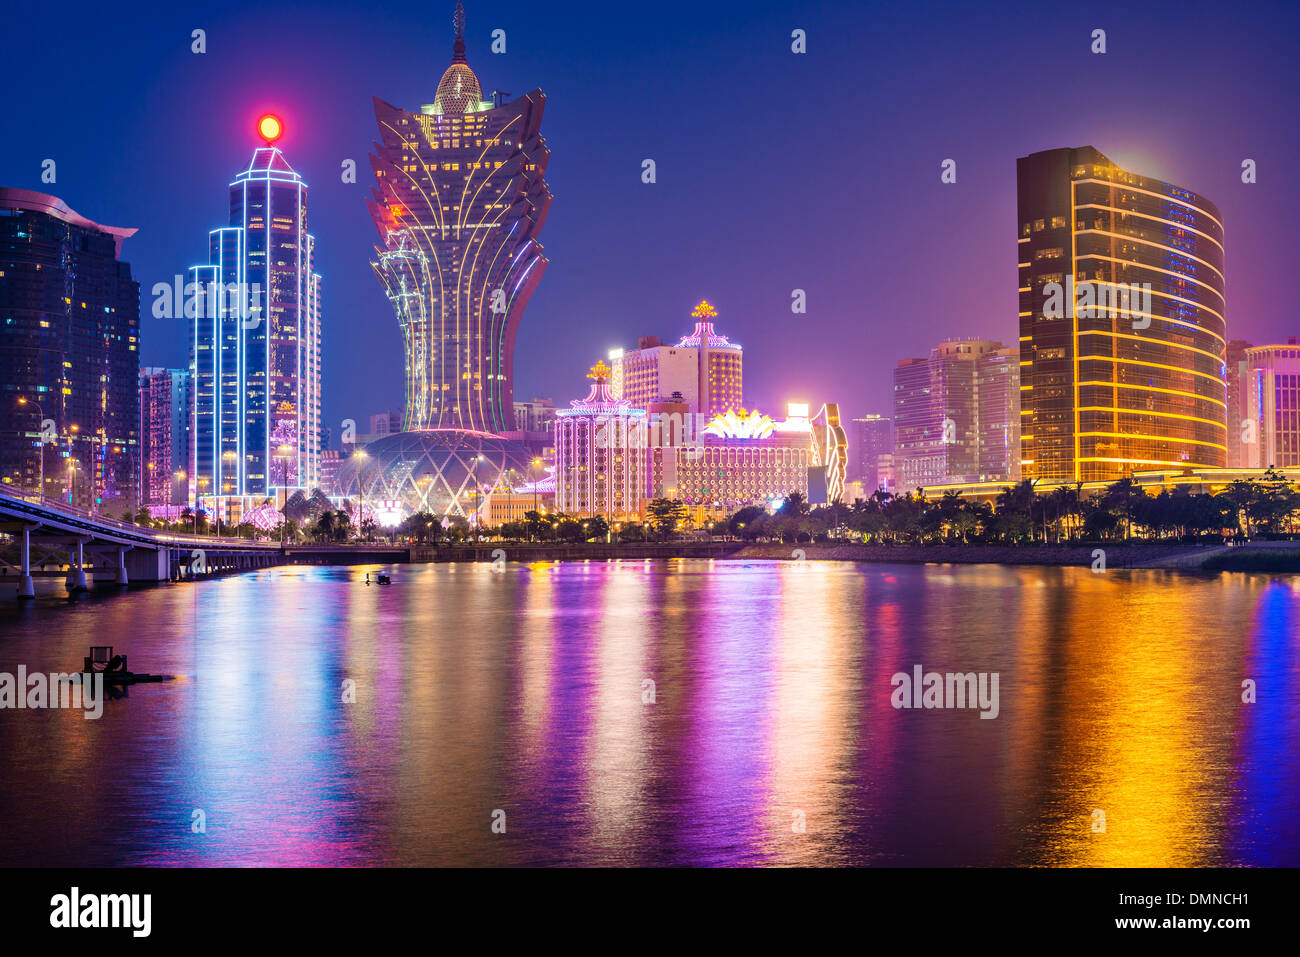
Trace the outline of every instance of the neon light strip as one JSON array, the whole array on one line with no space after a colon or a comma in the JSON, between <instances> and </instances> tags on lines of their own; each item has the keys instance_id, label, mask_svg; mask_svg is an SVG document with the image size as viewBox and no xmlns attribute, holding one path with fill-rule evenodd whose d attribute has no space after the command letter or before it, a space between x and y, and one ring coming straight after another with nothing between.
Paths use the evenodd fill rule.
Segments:
<instances>
[{"instance_id":1,"label":"neon light strip","mask_svg":"<svg viewBox=\"0 0 1300 957\"><path fill-rule=\"evenodd\" d=\"M1140 193L1162 200L1176 203L1204 215L1223 230L1223 223L1206 210L1180 198L1164 193L1157 192L1126 184L1118 184L1111 180L1099 179L1089 177L1073 180L1074 185L1093 183L1115 189Z\"/></svg>"},{"instance_id":2,"label":"neon light strip","mask_svg":"<svg viewBox=\"0 0 1300 957\"><path fill-rule=\"evenodd\" d=\"M1092 228L1079 229L1077 234L1093 234L1115 238L1128 242L1134 242L1154 247L1158 249L1165 250L1195 261L1214 271L1222 280L1226 280L1224 274L1210 263L1169 244L1163 244L1118 233Z\"/></svg>"},{"instance_id":3,"label":"neon light strip","mask_svg":"<svg viewBox=\"0 0 1300 957\"><path fill-rule=\"evenodd\" d=\"M1198 422L1226 430L1228 426L1224 423L1184 414L1146 410L1130 409L1115 407L1093 406L1080 407L1080 412L1087 411L1109 412L1132 415L1145 416L1153 416Z\"/></svg>"},{"instance_id":4,"label":"neon light strip","mask_svg":"<svg viewBox=\"0 0 1300 957\"><path fill-rule=\"evenodd\" d=\"M1089 203L1079 205L1077 209L1096 209L1120 214L1124 216L1132 216L1150 220L1168 225L1186 232L1193 233L1213 243L1223 251L1222 243L1213 237L1193 227L1165 218L1132 210L1123 209L1103 204Z\"/></svg>"}]
</instances>

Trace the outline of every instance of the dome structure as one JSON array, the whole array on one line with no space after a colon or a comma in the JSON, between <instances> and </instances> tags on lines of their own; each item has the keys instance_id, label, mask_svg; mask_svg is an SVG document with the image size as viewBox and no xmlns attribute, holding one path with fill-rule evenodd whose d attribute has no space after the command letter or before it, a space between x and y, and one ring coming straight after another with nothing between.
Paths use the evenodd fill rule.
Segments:
<instances>
[{"instance_id":1,"label":"dome structure","mask_svg":"<svg viewBox=\"0 0 1300 957\"><path fill-rule=\"evenodd\" d=\"M456 429L435 429L395 433L375 440L341 466L335 480L334 494L354 499L361 498L367 510L397 518L425 511L441 518L471 517L494 488L513 488L543 473L534 464L534 454L526 443L492 434Z\"/></svg>"},{"instance_id":2,"label":"dome structure","mask_svg":"<svg viewBox=\"0 0 1300 957\"><path fill-rule=\"evenodd\" d=\"M467 64L464 39L465 17L463 7L458 1L453 23L456 33L451 64L444 73L438 85L432 112L436 114L460 114L479 111L483 101L481 86L476 74Z\"/></svg>"},{"instance_id":3,"label":"dome structure","mask_svg":"<svg viewBox=\"0 0 1300 957\"><path fill-rule=\"evenodd\" d=\"M465 62L453 62L444 73L439 83L435 100L436 111L445 114L461 114L477 110L483 98L480 83L474 71Z\"/></svg>"}]
</instances>

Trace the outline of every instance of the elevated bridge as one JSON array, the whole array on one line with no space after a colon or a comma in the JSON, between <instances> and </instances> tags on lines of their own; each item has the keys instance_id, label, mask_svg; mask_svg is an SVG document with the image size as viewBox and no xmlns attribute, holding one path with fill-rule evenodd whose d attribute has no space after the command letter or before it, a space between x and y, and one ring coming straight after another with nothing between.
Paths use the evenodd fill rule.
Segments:
<instances>
[{"instance_id":1,"label":"elevated bridge","mask_svg":"<svg viewBox=\"0 0 1300 957\"><path fill-rule=\"evenodd\" d=\"M68 553L67 587L71 591L87 590L86 565L90 566L92 576L104 571L120 586L132 581L153 582L205 577L221 572L269 567L285 561L280 543L254 542L246 539L180 534L150 529L95 514L21 490L0 486L0 533L12 533L19 547L19 563L12 567L17 571L18 599L35 598L32 552L37 550L37 565L46 563L58 549Z\"/></svg>"}]
</instances>

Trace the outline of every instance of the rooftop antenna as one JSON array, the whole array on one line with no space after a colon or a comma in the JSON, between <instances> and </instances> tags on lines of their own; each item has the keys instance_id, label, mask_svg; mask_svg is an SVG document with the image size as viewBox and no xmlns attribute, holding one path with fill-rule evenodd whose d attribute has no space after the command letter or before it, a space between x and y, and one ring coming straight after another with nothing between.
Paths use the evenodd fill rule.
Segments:
<instances>
[{"instance_id":1,"label":"rooftop antenna","mask_svg":"<svg viewBox=\"0 0 1300 957\"><path fill-rule=\"evenodd\" d=\"M454 50L452 63L466 63L464 38L465 22L465 15L462 3L458 0L453 20L455 35Z\"/></svg>"}]
</instances>

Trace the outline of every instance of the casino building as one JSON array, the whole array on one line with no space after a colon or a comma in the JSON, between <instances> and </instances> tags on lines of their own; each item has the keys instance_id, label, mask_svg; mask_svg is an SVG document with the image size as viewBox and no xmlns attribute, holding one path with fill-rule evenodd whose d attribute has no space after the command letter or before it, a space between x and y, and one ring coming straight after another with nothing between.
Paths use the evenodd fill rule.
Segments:
<instances>
[{"instance_id":1,"label":"casino building","mask_svg":"<svg viewBox=\"0 0 1300 957\"><path fill-rule=\"evenodd\" d=\"M1047 483L1110 481L1151 469L1223 467L1227 456L1224 237L1222 217L1213 203L1187 189L1122 169L1092 147L1042 151L1017 159L1021 430L1022 476ZM1053 290L1064 290L1064 310L1052 308Z\"/></svg>"},{"instance_id":2,"label":"casino building","mask_svg":"<svg viewBox=\"0 0 1300 957\"><path fill-rule=\"evenodd\" d=\"M452 61L439 80L434 101L413 112L373 99L380 138L370 158L376 183L367 204L379 237L372 266L394 310L403 338L405 365L405 409L402 432L376 440L339 469L335 487L337 494L397 502L408 511L429 511L445 517L475 517L487 490L512 486L529 471L539 449L518 430L513 392L514 348L519 322L548 264L538 239L552 201L544 176L550 152L539 132L546 98L539 89L506 103L504 93L485 99L479 79L466 60L464 10L457 3Z\"/></svg>"},{"instance_id":3,"label":"casino building","mask_svg":"<svg viewBox=\"0 0 1300 957\"><path fill-rule=\"evenodd\" d=\"M373 266L396 313L405 346L406 430L463 429L495 434L514 430L513 364L516 333L525 308L548 263L537 240L552 200L544 179L549 153L539 131L546 99L539 89L508 103L484 99L479 80L466 61L463 8L456 5L454 54L438 85L434 101L411 113L374 98L380 138L370 159L376 182L368 206L380 239Z\"/></svg>"}]
</instances>

